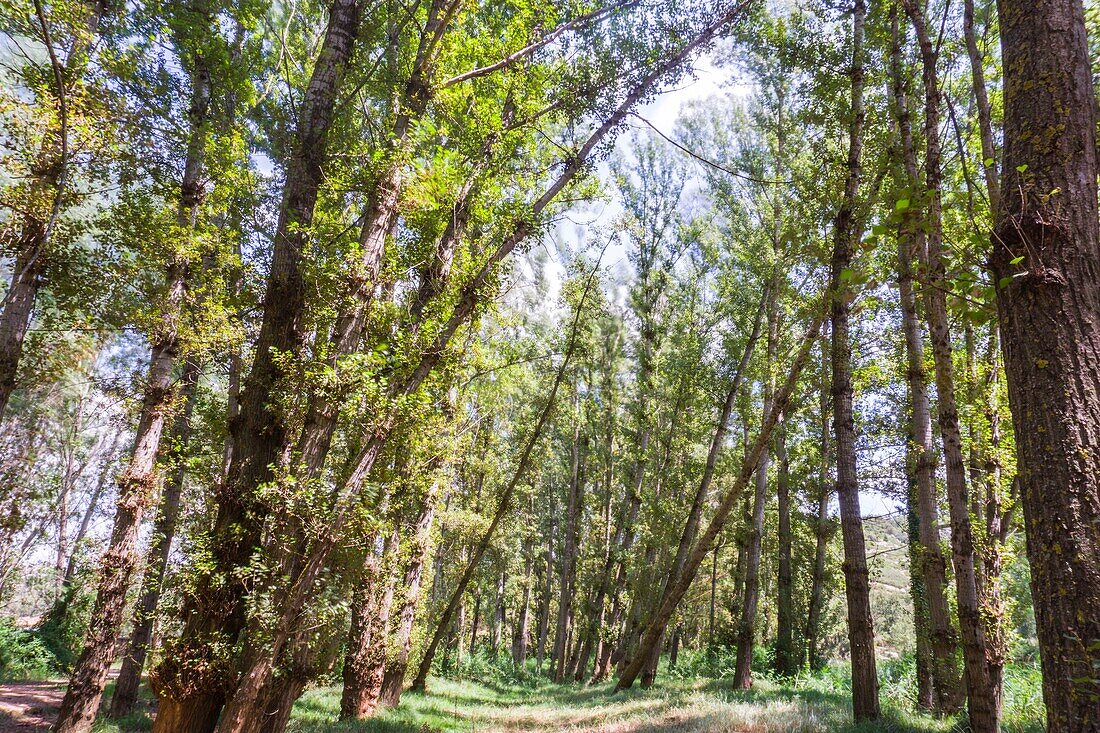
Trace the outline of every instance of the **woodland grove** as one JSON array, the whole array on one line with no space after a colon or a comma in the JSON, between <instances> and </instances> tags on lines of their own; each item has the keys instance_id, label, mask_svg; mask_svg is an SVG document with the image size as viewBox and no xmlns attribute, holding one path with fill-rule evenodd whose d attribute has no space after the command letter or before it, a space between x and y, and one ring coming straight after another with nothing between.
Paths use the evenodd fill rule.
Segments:
<instances>
[{"instance_id":1,"label":"woodland grove","mask_svg":"<svg viewBox=\"0 0 1100 733\"><path fill-rule=\"evenodd\" d=\"M1100 5L1069 0L12 0L0 4L0 267L7 284L0 306L0 679L68 678L52 731L82 733L139 717L157 733L277 733L298 726L295 702L310 690L336 688L331 725L367 725L448 681L481 676L541 691L580 687L613 701L690 677L733 692L837 676L847 718L859 730L893 730L900 710L972 732L1100 733L1100 227L1097 135ZM1030 673L1040 702L1024 728L1006 690Z\"/></svg>"}]
</instances>

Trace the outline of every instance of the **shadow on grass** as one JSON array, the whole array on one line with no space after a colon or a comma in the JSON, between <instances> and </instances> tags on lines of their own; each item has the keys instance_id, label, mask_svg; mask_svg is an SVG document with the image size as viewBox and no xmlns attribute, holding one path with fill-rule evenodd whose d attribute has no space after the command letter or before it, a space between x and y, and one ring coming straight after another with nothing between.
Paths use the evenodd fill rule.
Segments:
<instances>
[{"instance_id":1,"label":"shadow on grass","mask_svg":"<svg viewBox=\"0 0 1100 733\"><path fill-rule=\"evenodd\" d=\"M648 690L634 689L615 694L611 682L593 686L542 683L530 684L432 678L425 694L406 692L398 709L382 711L367 721L336 722L341 688L333 687L311 689L296 705L291 730L301 733L428 733L444 731L487 733L497 731L615 730L624 733L701 733L713 731L751 731L761 733L960 733L965 729L960 722L910 711L903 700L891 698L891 691L882 691L883 716L878 721L856 725L852 720L850 691L841 680L797 680L787 683L761 678L751 690L734 690L728 680L664 680ZM1007 723L1004 733L1042 733L1028 723L1025 727Z\"/></svg>"}]
</instances>

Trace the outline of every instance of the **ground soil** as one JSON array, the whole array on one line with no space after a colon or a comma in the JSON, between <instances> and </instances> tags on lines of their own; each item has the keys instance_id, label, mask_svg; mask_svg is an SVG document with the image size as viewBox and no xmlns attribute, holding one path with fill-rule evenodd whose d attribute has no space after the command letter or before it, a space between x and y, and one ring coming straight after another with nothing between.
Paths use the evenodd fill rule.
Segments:
<instances>
[{"instance_id":1,"label":"ground soil","mask_svg":"<svg viewBox=\"0 0 1100 733\"><path fill-rule=\"evenodd\" d=\"M0 733L25 733L31 731L45 731L49 729L55 718L65 692L65 680L56 680L21 682L0 684Z\"/></svg>"}]
</instances>

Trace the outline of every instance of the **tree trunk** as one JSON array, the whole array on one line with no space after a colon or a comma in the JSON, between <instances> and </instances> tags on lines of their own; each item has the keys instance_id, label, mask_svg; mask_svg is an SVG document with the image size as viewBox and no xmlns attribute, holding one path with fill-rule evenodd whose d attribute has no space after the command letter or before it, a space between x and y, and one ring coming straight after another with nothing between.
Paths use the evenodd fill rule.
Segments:
<instances>
[{"instance_id":1,"label":"tree trunk","mask_svg":"<svg viewBox=\"0 0 1100 733\"><path fill-rule=\"evenodd\" d=\"M403 600L396 631L390 643L392 657L387 660L379 702L386 707L395 707L399 704L412 647L412 634L421 592L423 569L428 554L435 509L435 487L426 496L413 528L413 541L402 584Z\"/></svg>"},{"instance_id":2,"label":"tree trunk","mask_svg":"<svg viewBox=\"0 0 1100 733\"><path fill-rule=\"evenodd\" d=\"M553 541L555 530L555 515L551 504L550 524L547 536L547 548L545 566L545 582L540 602L536 654L536 662L537 670L541 674L547 645L549 629L550 607L553 589L554 547Z\"/></svg>"},{"instance_id":3,"label":"tree trunk","mask_svg":"<svg viewBox=\"0 0 1100 733\"><path fill-rule=\"evenodd\" d=\"M921 704L944 713L956 711L961 704L955 657L957 638L951 620L946 591L946 563L941 550L935 471L936 465L923 337L914 286L913 262L922 260L927 244L926 232L913 208L904 212L898 235L898 282L907 360L906 372L909 401L908 437L906 462L911 506L917 530L917 551L911 562L919 574L921 597L915 600L916 622L926 630L922 648L927 651L927 677L932 686L920 698ZM901 186L906 189L919 185L917 158L912 138L905 74L901 65L901 37L895 10L891 61L892 85L903 165L907 179Z\"/></svg>"},{"instance_id":4,"label":"tree trunk","mask_svg":"<svg viewBox=\"0 0 1100 733\"><path fill-rule=\"evenodd\" d=\"M938 54L925 25L924 10L916 5L917 0L905 0L905 6L916 32L921 55L925 96L925 188L930 198L923 225L927 232L927 272L930 282L924 291L934 363L937 394L938 419L945 457L946 481L951 527L951 542L956 584L956 595L970 725L976 733L994 733L1000 726L986 664L984 627L981 620L975 570L975 551L967 497L966 470L962 447L962 439L954 391L953 349L946 300L946 271L942 248L941 197L941 167L940 154Z\"/></svg>"},{"instance_id":5,"label":"tree trunk","mask_svg":"<svg viewBox=\"0 0 1100 733\"><path fill-rule=\"evenodd\" d=\"M776 454L778 462L777 490L778 494L778 538L779 552L777 590L777 634L775 652L776 671L780 676L788 677L797 673L798 663L794 647L794 615L792 569L792 538L789 475L789 463L786 445L786 430L781 426L776 437Z\"/></svg>"},{"instance_id":6,"label":"tree trunk","mask_svg":"<svg viewBox=\"0 0 1100 733\"><path fill-rule=\"evenodd\" d=\"M491 652L491 657L494 661L498 656L500 651L500 643L504 627L506 612L504 595L506 582L506 574L501 572L499 576L494 606L493 619L490 648Z\"/></svg>"},{"instance_id":7,"label":"tree trunk","mask_svg":"<svg viewBox=\"0 0 1100 733\"><path fill-rule=\"evenodd\" d=\"M982 166L991 211L995 216L999 209L1000 199L1000 184L996 164L997 157L994 139L991 108L985 82L984 59L978 47L974 24L974 0L964 0L963 29L971 70L972 86L979 123L979 129L983 162Z\"/></svg>"},{"instance_id":8,"label":"tree trunk","mask_svg":"<svg viewBox=\"0 0 1100 733\"><path fill-rule=\"evenodd\" d=\"M641 456L635 462L631 488L627 498L625 517L620 528L622 540L616 543L619 551L613 553L616 568L611 591L611 607L607 629L612 633L620 627L626 609L622 596L628 580L627 561L636 538L634 527L641 504L641 490L644 482L645 460L650 438L648 426L642 432L638 449ZM610 637L602 637L597 655L591 680L592 684L604 681L610 673L613 654L615 646Z\"/></svg>"},{"instance_id":9,"label":"tree trunk","mask_svg":"<svg viewBox=\"0 0 1100 733\"><path fill-rule=\"evenodd\" d=\"M910 594L913 608L915 643L915 670L917 681L917 690L916 701L919 708L930 711L936 710L935 692L936 686L933 677L932 651L930 641L931 636L927 595L925 584L921 571L922 556L920 540L920 522L917 510L917 499L914 483L910 480L906 497L906 538L909 557Z\"/></svg>"},{"instance_id":10,"label":"tree trunk","mask_svg":"<svg viewBox=\"0 0 1100 733\"><path fill-rule=\"evenodd\" d=\"M66 199L71 187L69 178L71 159L70 141L69 96L73 84L81 78L88 62L88 51L94 42L103 16L109 11L106 0L82 3L84 28L79 28L63 62L59 57L60 49L48 48L53 99L40 101L42 105L57 106L57 122L48 126L27 183L25 200L30 203L17 224L11 223L0 232L0 240L6 250L15 252L11 281L0 307L0 422L16 386L24 339L29 328L37 296L42 285L54 228L67 205ZM40 8L38 19L45 35L49 19ZM42 203L49 201L48 206L42 211Z\"/></svg>"},{"instance_id":11,"label":"tree trunk","mask_svg":"<svg viewBox=\"0 0 1100 733\"><path fill-rule=\"evenodd\" d=\"M475 602L473 612L470 636L470 651L471 655L475 654L480 621L481 609L481 594L477 593L475 597Z\"/></svg>"},{"instance_id":12,"label":"tree trunk","mask_svg":"<svg viewBox=\"0 0 1100 733\"><path fill-rule=\"evenodd\" d=\"M579 419L574 429L571 451L571 474L567 495L567 507L563 546L561 579L557 621L553 654L554 662L554 671L552 678L555 683L560 683L565 679L567 663L566 654L568 650L566 644L567 632L571 625L572 620L577 558L577 545L583 486L583 467L586 438L580 431Z\"/></svg>"},{"instance_id":13,"label":"tree trunk","mask_svg":"<svg viewBox=\"0 0 1100 733\"><path fill-rule=\"evenodd\" d=\"M43 279L46 239L42 223L28 221L24 226L15 245L19 254L14 261L12 279L0 313L0 419L2 419L11 395L17 385L18 367L21 360L24 339L29 328L37 295Z\"/></svg>"},{"instance_id":14,"label":"tree trunk","mask_svg":"<svg viewBox=\"0 0 1100 733\"><path fill-rule=\"evenodd\" d=\"M849 144L844 195L835 223L831 278L832 374L833 420L836 449L837 490L844 550L844 567L848 631L852 669L853 712L856 722L879 719L878 685L867 561L858 492L851 361L852 343L849 328L851 303L854 298L851 288L853 253L860 237L855 219L861 178L861 154L865 111L863 97L864 69L864 24L866 12L864 0L855 0L853 7L853 55L851 69L851 105L849 127Z\"/></svg>"},{"instance_id":15,"label":"tree trunk","mask_svg":"<svg viewBox=\"0 0 1100 733\"><path fill-rule=\"evenodd\" d=\"M1003 670L1007 653L1006 608L1000 593L1001 553L1008 527L1008 517L1003 511L1000 462L998 454L1000 434L997 387L999 369L997 355L998 326L991 323L989 331L989 347L986 356L989 372L986 387L986 416L989 432L985 464L985 485L987 489L985 500L985 545L981 553L981 570L979 577L979 597L984 608L983 619L986 625L986 647L987 667L998 720L1003 706ZM973 0L964 0L963 31L971 67L972 87L979 124L984 176L990 211L996 216L1000 208L1000 186L991 110L985 79L984 57L977 45Z\"/></svg>"},{"instance_id":16,"label":"tree trunk","mask_svg":"<svg viewBox=\"0 0 1100 733\"><path fill-rule=\"evenodd\" d=\"M828 543L833 533L828 514L828 509L831 495L830 466L830 408L831 402L829 380L831 363L828 338L821 337L821 363L819 392L820 450L817 507L814 530L816 540L806 630L807 663L811 670L820 670L825 662L820 653L820 623L824 600L824 590Z\"/></svg>"},{"instance_id":17,"label":"tree trunk","mask_svg":"<svg viewBox=\"0 0 1100 733\"><path fill-rule=\"evenodd\" d=\"M674 629L670 644L669 659L669 670L675 669L678 659L678 655L681 641L682 631L682 625L678 624Z\"/></svg>"},{"instance_id":18,"label":"tree trunk","mask_svg":"<svg viewBox=\"0 0 1100 733\"><path fill-rule=\"evenodd\" d=\"M755 490L747 538L746 569L737 635L735 667L732 685L734 689L749 689L752 685L751 667L755 632L755 620L759 596L759 579L769 456L766 448L758 464L755 481Z\"/></svg>"},{"instance_id":19,"label":"tree trunk","mask_svg":"<svg viewBox=\"0 0 1100 733\"><path fill-rule=\"evenodd\" d=\"M393 555L397 552L396 543L397 536L395 531L386 540L380 556L370 556L364 565L363 578L352 607L352 616L343 671L343 685L340 716L342 720L369 718L379 700L384 677L389 615L393 594L390 568Z\"/></svg>"},{"instance_id":20,"label":"tree trunk","mask_svg":"<svg viewBox=\"0 0 1100 733\"><path fill-rule=\"evenodd\" d=\"M1008 654L1008 626L1006 605L1002 592L1003 550L1011 522L1012 503L1006 509L999 452L1001 443L998 377L998 334L996 325L992 324L989 331L985 361L989 369L985 387L985 417L989 433L980 453L984 478L982 482L985 492L978 516L984 516L984 538L980 552L980 571L978 575L978 592L983 611L982 620L985 625L987 669L995 698L994 702L999 718L1003 707L1003 686L1004 668Z\"/></svg>"},{"instance_id":21,"label":"tree trunk","mask_svg":"<svg viewBox=\"0 0 1100 733\"><path fill-rule=\"evenodd\" d=\"M224 667L214 656L225 640L236 641L244 621L241 599L245 588L222 579L234 576L235 569L247 566L259 542L263 513L254 500L253 488L271 480L271 470L286 442L286 426L271 397L284 377L278 356L299 351L304 340L302 316L305 308L305 289L301 263L323 176L327 139L335 111L336 97L358 33L362 4L357 0L333 0L325 37L300 109L292 155L288 163L264 305L264 312L253 363L240 398L239 414L231 425L233 453L211 534L212 568L198 576L192 592L184 599L184 630L152 677L160 701L154 733L201 733L211 728L224 701ZM206 721L211 723L194 727L187 726Z\"/></svg>"},{"instance_id":22,"label":"tree trunk","mask_svg":"<svg viewBox=\"0 0 1100 733\"><path fill-rule=\"evenodd\" d=\"M757 467L753 507L747 551L747 563L742 604L737 633L737 641L733 689L750 689L753 683L751 669L754 641L756 615L760 591L760 569L766 499L767 477L770 460L769 450L765 447ZM768 285L763 302L767 315L768 336L763 408L765 414L770 413L774 388L774 381L771 376L777 347L778 309L778 288L774 285Z\"/></svg>"},{"instance_id":23,"label":"tree trunk","mask_svg":"<svg viewBox=\"0 0 1100 733\"><path fill-rule=\"evenodd\" d=\"M578 655L573 673L574 682L581 682L585 677L594 649L598 657L602 649L600 636L606 617L606 598L615 564L615 553L613 548L622 546L623 517L621 513L614 530L614 542L612 538L614 479L614 438L616 425L613 403L609 400L605 423L605 454L603 483L604 495L602 516L604 521L603 544L603 567L596 581L595 594L587 615L587 622L584 627L584 643ZM606 373L610 381L613 370L608 367ZM604 389L609 391L614 388L605 382Z\"/></svg>"},{"instance_id":24,"label":"tree trunk","mask_svg":"<svg viewBox=\"0 0 1100 733\"><path fill-rule=\"evenodd\" d=\"M1048 730L1052 733L1100 732L1100 681L1096 672L1100 661L1100 477L1097 449L1100 427L1100 388L1096 366L1100 357L1100 239L1098 235L1096 121L1083 9L1080 0L1051 0L1041 3L1005 0L999 2L1004 81L1004 180L990 262L999 284L997 302L1010 405L1014 421L1019 477L1042 666Z\"/></svg>"},{"instance_id":25,"label":"tree trunk","mask_svg":"<svg viewBox=\"0 0 1100 733\"><path fill-rule=\"evenodd\" d=\"M156 464L165 423L172 409L176 391L171 379L179 351L179 328L191 265L180 255L173 255L166 274L165 293L152 343L141 410L129 464L118 478L118 501L110 542L102 560L96 599L82 653L75 666L54 727L55 733L84 733L91 729L115 654L117 638L121 630L127 595L139 557L137 543L139 530L146 510L156 501ZM177 222L182 232L193 233L204 194L203 176L211 98L210 71L198 55L191 73L192 93L189 114L190 128L177 211Z\"/></svg>"},{"instance_id":26,"label":"tree trunk","mask_svg":"<svg viewBox=\"0 0 1100 733\"><path fill-rule=\"evenodd\" d=\"M170 453L168 464L171 468L154 526L137 608L135 609L133 629L111 702L110 717L123 717L131 713L136 702L142 673L151 642L164 577L175 531L186 470L187 450L191 432L191 417L194 408L197 383L202 369L196 358L190 357L185 360L181 378L180 395L184 402L180 414L176 416L169 441Z\"/></svg>"},{"instance_id":27,"label":"tree trunk","mask_svg":"<svg viewBox=\"0 0 1100 733\"><path fill-rule=\"evenodd\" d=\"M512 655L513 663L517 669L522 669L526 666L529 631L529 610L532 586L532 574L533 566L531 542L528 538L524 544L524 575L521 600L515 621L512 648Z\"/></svg>"}]
</instances>

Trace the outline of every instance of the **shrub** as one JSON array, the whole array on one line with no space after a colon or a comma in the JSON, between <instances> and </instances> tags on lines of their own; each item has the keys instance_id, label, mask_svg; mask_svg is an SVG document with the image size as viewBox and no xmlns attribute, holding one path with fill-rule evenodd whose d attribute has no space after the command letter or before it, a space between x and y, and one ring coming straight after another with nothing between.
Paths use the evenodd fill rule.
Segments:
<instances>
[{"instance_id":1,"label":"shrub","mask_svg":"<svg viewBox=\"0 0 1100 733\"><path fill-rule=\"evenodd\" d=\"M0 680L7 681L43 678L56 674L58 670L56 660L36 632L18 629L11 619L0 618Z\"/></svg>"},{"instance_id":2,"label":"shrub","mask_svg":"<svg viewBox=\"0 0 1100 733\"><path fill-rule=\"evenodd\" d=\"M68 672L80 653L91 612L94 597L88 589L91 585L78 579L66 585L61 595L55 602L42 621L38 631L39 637L56 660L57 665L63 672Z\"/></svg>"}]
</instances>

